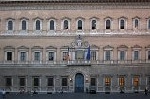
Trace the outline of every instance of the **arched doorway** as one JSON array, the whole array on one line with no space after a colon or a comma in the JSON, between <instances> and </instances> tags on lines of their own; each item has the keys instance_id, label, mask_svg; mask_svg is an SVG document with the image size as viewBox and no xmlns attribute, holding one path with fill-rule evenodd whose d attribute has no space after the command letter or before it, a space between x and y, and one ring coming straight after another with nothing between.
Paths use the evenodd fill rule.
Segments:
<instances>
[{"instance_id":1,"label":"arched doorway","mask_svg":"<svg viewBox=\"0 0 150 99\"><path fill-rule=\"evenodd\" d=\"M75 92L84 92L84 78L83 74L79 73L77 73L75 77Z\"/></svg>"}]
</instances>

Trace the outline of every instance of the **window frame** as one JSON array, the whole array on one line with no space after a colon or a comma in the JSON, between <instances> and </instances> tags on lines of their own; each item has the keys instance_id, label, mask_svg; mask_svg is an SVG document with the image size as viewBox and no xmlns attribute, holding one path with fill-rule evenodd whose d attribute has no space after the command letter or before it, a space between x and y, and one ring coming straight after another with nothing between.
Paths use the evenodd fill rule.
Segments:
<instances>
[{"instance_id":1,"label":"window frame","mask_svg":"<svg viewBox=\"0 0 150 99\"><path fill-rule=\"evenodd\" d=\"M119 21L119 28L120 30L124 30L127 29L127 20L124 18L120 18ZM124 29L121 29L121 23L122 19L124 22Z\"/></svg>"},{"instance_id":2,"label":"window frame","mask_svg":"<svg viewBox=\"0 0 150 99\"><path fill-rule=\"evenodd\" d=\"M106 18L105 21L105 30L111 30L112 28L112 19L110 18ZM110 22L110 28L107 28L107 20L111 21Z\"/></svg>"},{"instance_id":3,"label":"window frame","mask_svg":"<svg viewBox=\"0 0 150 99\"><path fill-rule=\"evenodd\" d=\"M56 20L54 19L50 19L48 22L48 30L51 31L55 31L56 29ZM51 23L49 22L54 21L54 30L51 29Z\"/></svg>"},{"instance_id":4,"label":"window frame","mask_svg":"<svg viewBox=\"0 0 150 99\"><path fill-rule=\"evenodd\" d=\"M79 18L80 19L77 19L76 23L76 27L77 31L83 31L84 29L84 23L83 19ZM82 26L80 30L79 28L79 24L78 23L80 20L82 22L81 26Z\"/></svg>"},{"instance_id":5,"label":"window frame","mask_svg":"<svg viewBox=\"0 0 150 99\"><path fill-rule=\"evenodd\" d=\"M147 21L147 29L150 30L150 18L148 18Z\"/></svg>"},{"instance_id":6,"label":"window frame","mask_svg":"<svg viewBox=\"0 0 150 99\"><path fill-rule=\"evenodd\" d=\"M40 77L36 76L37 77L32 77L32 86L35 87L40 87L41 82L40 81ZM37 85L36 86L35 79L38 79Z\"/></svg>"},{"instance_id":7,"label":"window frame","mask_svg":"<svg viewBox=\"0 0 150 99\"><path fill-rule=\"evenodd\" d=\"M5 77L5 86L9 87L13 86L13 80L11 76L7 76L9 77ZM10 86L8 83L8 79L10 79Z\"/></svg>"},{"instance_id":8,"label":"window frame","mask_svg":"<svg viewBox=\"0 0 150 99\"><path fill-rule=\"evenodd\" d=\"M36 31L40 31L44 28L42 28L43 22L42 24L42 19L38 19L40 18L36 19L35 18L34 25L34 30ZM40 23L40 28L41 29L37 30L36 22L39 21Z\"/></svg>"},{"instance_id":9,"label":"window frame","mask_svg":"<svg viewBox=\"0 0 150 99\"><path fill-rule=\"evenodd\" d=\"M54 87L54 83L55 85L54 81L54 77L50 76L51 77L47 77L47 87ZM49 86L49 79L52 79L52 83L51 81Z\"/></svg>"},{"instance_id":10,"label":"window frame","mask_svg":"<svg viewBox=\"0 0 150 99\"><path fill-rule=\"evenodd\" d=\"M133 21L133 29L140 29L140 19L138 18L134 18ZM138 26L136 28L136 19L138 22Z\"/></svg>"},{"instance_id":11,"label":"window frame","mask_svg":"<svg viewBox=\"0 0 150 99\"><path fill-rule=\"evenodd\" d=\"M70 19L63 19L62 24L62 30L69 30L70 28ZM68 28L63 27L65 26L65 21L69 22L68 23Z\"/></svg>"},{"instance_id":12,"label":"window frame","mask_svg":"<svg viewBox=\"0 0 150 99\"><path fill-rule=\"evenodd\" d=\"M97 19L93 18L92 20L91 18L90 27L91 25L90 30L97 30L98 26L96 25L98 24ZM93 28L93 23L91 22L95 21L95 28Z\"/></svg>"},{"instance_id":13,"label":"window frame","mask_svg":"<svg viewBox=\"0 0 150 99\"><path fill-rule=\"evenodd\" d=\"M9 31L13 31L15 28L15 23L14 19L8 19L6 23L7 27L6 25L6 30ZM9 29L9 24L10 20L12 23L12 29Z\"/></svg>"}]
</instances>

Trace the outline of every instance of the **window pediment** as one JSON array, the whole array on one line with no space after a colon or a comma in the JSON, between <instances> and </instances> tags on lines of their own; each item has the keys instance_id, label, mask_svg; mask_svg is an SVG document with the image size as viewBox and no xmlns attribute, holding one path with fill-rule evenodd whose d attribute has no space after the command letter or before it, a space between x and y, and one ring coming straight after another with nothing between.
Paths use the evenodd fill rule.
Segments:
<instances>
[{"instance_id":1,"label":"window pediment","mask_svg":"<svg viewBox=\"0 0 150 99\"><path fill-rule=\"evenodd\" d=\"M131 48L140 48L141 50L142 47L138 45L135 45Z\"/></svg>"},{"instance_id":2,"label":"window pediment","mask_svg":"<svg viewBox=\"0 0 150 99\"><path fill-rule=\"evenodd\" d=\"M113 47L109 45L106 46L102 48L105 50L113 50L114 47Z\"/></svg>"},{"instance_id":3,"label":"window pediment","mask_svg":"<svg viewBox=\"0 0 150 99\"><path fill-rule=\"evenodd\" d=\"M21 20L29 20L29 18L23 17L21 18L19 19Z\"/></svg>"},{"instance_id":4,"label":"window pediment","mask_svg":"<svg viewBox=\"0 0 150 99\"><path fill-rule=\"evenodd\" d=\"M113 18L108 16L104 18L104 20L108 20L109 18L109 20L113 20Z\"/></svg>"},{"instance_id":5,"label":"window pediment","mask_svg":"<svg viewBox=\"0 0 150 99\"><path fill-rule=\"evenodd\" d=\"M128 18L124 16L123 16L119 18L119 20L122 19L127 20Z\"/></svg>"},{"instance_id":6,"label":"window pediment","mask_svg":"<svg viewBox=\"0 0 150 99\"><path fill-rule=\"evenodd\" d=\"M5 47L3 48L5 49L16 49L12 46L7 46Z\"/></svg>"},{"instance_id":7,"label":"window pediment","mask_svg":"<svg viewBox=\"0 0 150 99\"><path fill-rule=\"evenodd\" d=\"M150 49L150 45L146 46L145 48L149 50Z\"/></svg>"},{"instance_id":8,"label":"window pediment","mask_svg":"<svg viewBox=\"0 0 150 99\"><path fill-rule=\"evenodd\" d=\"M90 20L95 20L93 19L98 20L100 19L97 17L91 17Z\"/></svg>"},{"instance_id":9,"label":"window pediment","mask_svg":"<svg viewBox=\"0 0 150 99\"><path fill-rule=\"evenodd\" d=\"M58 20L54 17L49 17L51 18L47 18L46 20Z\"/></svg>"},{"instance_id":10,"label":"window pediment","mask_svg":"<svg viewBox=\"0 0 150 99\"><path fill-rule=\"evenodd\" d=\"M137 20L142 19L140 17L136 16L135 17L131 19L135 20L133 19L139 19Z\"/></svg>"},{"instance_id":11,"label":"window pediment","mask_svg":"<svg viewBox=\"0 0 150 99\"><path fill-rule=\"evenodd\" d=\"M29 50L29 48L25 46L21 46L16 49L20 50Z\"/></svg>"},{"instance_id":12,"label":"window pediment","mask_svg":"<svg viewBox=\"0 0 150 99\"><path fill-rule=\"evenodd\" d=\"M71 20L71 18L67 17L63 17L62 20Z\"/></svg>"},{"instance_id":13,"label":"window pediment","mask_svg":"<svg viewBox=\"0 0 150 99\"><path fill-rule=\"evenodd\" d=\"M129 48L125 45L120 45L120 46L116 48L119 50L127 50Z\"/></svg>"},{"instance_id":14,"label":"window pediment","mask_svg":"<svg viewBox=\"0 0 150 99\"><path fill-rule=\"evenodd\" d=\"M11 17L5 19L8 21L9 20L16 20L13 18L9 18Z\"/></svg>"},{"instance_id":15,"label":"window pediment","mask_svg":"<svg viewBox=\"0 0 150 99\"><path fill-rule=\"evenodd\" d=\"M71 46L63 46L59 49L67 49Z\"/></svg>"},{"instance_id":16,"label":"window pediment","mask_svg":"<svg viewBox=\"0 0 150 99\"><path fill-rule=\"evenodd\" d=\"M93 45L93 44L89 47L92 49L97 49L98 51L99 47L97 45Z\"/></svg>"},{"instance_id":17,"label":"window pediment","mask_svg":"<svg viewBox=\"0 0 150 99\"><path fill-rule=\"evenodd\" d=\"M33 20L45 20L39 17L35 17L37 18L33 18Z\"/></svg>"},{"instance_id":18,"label":"window pediment","mask_svg":"<svg viewBox=\"0 0 150 99\"><path fill-rule=\"evenodd\" d=\"M57 48L53 46L49 46L45 48L48 50L49 49L57 49Z\"/></svg>"},{"instance_id":19,"label":"window pediment","mask_svg":"<svg viewBox=\"0 0 150 99\"><path fill-rule=\"evenodd\" d=\"M38 50L36 49L41 50L44 49L40 46L35 46L30 49L34 50Z\"/></svg>"},{"instance_id":20,"label":"window pediment","mask_svg":"<svg viewBox=\"0 0 150 99\"><path fill-rule=\"evenodd\" d=\"M77 17L76 20L85 20L85 18L81 17Z\"/></svg>"}]
</instances>

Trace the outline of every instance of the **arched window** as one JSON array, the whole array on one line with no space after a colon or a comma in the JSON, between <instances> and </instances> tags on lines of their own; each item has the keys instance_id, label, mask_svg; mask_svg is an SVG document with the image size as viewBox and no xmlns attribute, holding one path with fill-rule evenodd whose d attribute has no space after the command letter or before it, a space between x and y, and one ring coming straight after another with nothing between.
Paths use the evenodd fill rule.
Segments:
<instances>
[{"instance_id":1,"label":"arched window","mask_svg":"<svg viewBox=\"0 0 150 99\"><path fill-rule=\"evenodd\" d=\"M64 30L69 28L68 25L69 27L68 22L68 20L64 20L64 25L63 23L64 29Z\"/></svg>"},{"instance_id":2,"label":"arched window","mask_svg":"<svg viewBox=\"0 0 150 99\"><path fill-rule=\"evenodd\" d=\"M92 26L92 30L96 29L96 20L92 20L92 24L91 22Z\"/></svg>"},{"instance_id":3,"label":"arched window","mask_svg":"<svg viewBox=\"0 0 150 99\"><path fill-rule=\"evenodd\" d=\"M120 29L125 29L125 22L122 18L120 21Z\"/></svg>"},{"instance_id":4,"label":"arched window","mask_svg":"<svg viewBox=\"0 0 150 99\"><path fill-rule=\"evenodd\" d=\"M139 24L139 20L137 19L135 19L134 22L134 28L138 28Z\"/></svg>"},{"instance_id":5,"label":"arched window","mask_svg":"<svg viewBox=\"0 0 150 99\"><path fill-rule=\"evenodd\" d=\"M22 30L26 30L27 28L27 24L25 20L23 20L22 23Z\"/></svg>"},{"instance_id":6,"label":"arched window","mask_svg":"<svg viewBox=\"0 0 150 99\"><path fill-rule=\"evenodd\" d=\"M78 30L82 30L83 26L82 28L82 20L78 20Z\"/></svg>"},{"instance_id":7,"label":"arched window","mask_svg":"<svg viewBox=\"0 0 150 99\"><path fill-rule=\"evenodd\" d=\"M106 29L111 29L111 22L108 18L106 21Z\"/></svg>"},{"instance_id":8,"label":"arched window","mask_svg":"<svg viewBox=\"0 0 150 99\"><path fill-rule=\"evenodd\" d=\"M40 20L37 20L36 23L36 30L40 30L41 29L40 24Z\"/></svg>"},{"instance_id":9,"label":"arched window","mask_svg":"<svg viewBox=\"0 0 150 99\"><path fill-rule=\"evenodd\" d=\"M54 20L51 20L50 23L50 30L54 30Z\"/></svg>"},{"instance_id":10,"label":"arched window","mask_svg":"<svg viewBox=\"0 0 150 99\"><path fill-rule=\"evenodd\" d=\"M8 30L13 30L13 21L8 21Z\"/></svg>"}]
</instances>

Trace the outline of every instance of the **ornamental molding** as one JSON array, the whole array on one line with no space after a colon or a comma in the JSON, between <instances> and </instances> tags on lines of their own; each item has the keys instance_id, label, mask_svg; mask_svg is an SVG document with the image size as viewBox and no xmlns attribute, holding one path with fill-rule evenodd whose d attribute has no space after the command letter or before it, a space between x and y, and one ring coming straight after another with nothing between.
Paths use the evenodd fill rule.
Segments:
<instances>
[{"instance_id":1,"label":"ornamental molding","mask_svg":"<svg viewBox=\"0 0 150 99\"><path fill-rule=\"evenodd\" d=\"M136 4L130 4L126 5L122 4L98 4L100 3L96 4L72 4L68 3L70 4L65 3L67 4L53 4L49 3L51 4L30 4L26 5L22 4L15 4L17 5L11 4L0 4L0 11L7 11L11 10L9 11L16 10L92 10L90 9L94 10L103 9L103 10L108 9L150 9L150 3L142 4L144 3Z\"/></svg>"}]
</instances>

